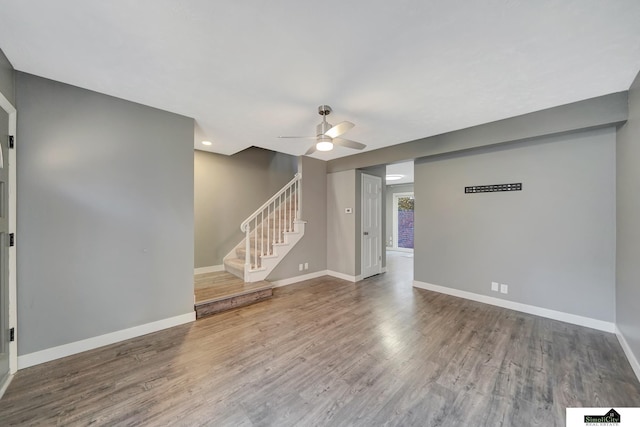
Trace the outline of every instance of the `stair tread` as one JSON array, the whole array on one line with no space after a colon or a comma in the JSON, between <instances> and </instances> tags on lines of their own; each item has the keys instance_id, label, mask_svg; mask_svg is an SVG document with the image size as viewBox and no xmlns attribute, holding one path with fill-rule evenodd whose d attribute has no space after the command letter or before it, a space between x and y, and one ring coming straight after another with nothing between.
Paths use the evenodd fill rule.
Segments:
<instances>
[{"instance_id":1,"label":"stair tread","mask_svg":"<svg viewBox=\"0 0 640 427\"><path fill-rule=\"evenodd\" d=\"M209 274L205 277L196 276L195 280L199 287L195 290L196 306L242 295L272 288L273 286L270 282L264 281L250 283L246 283L241 279L227 272L216 272L218 273ZM209 282L210 286L205 285Z\"/></svg>"},{"instance_id":2,"label":"stair tread","mask_svg":"<svg viewBox=\"0 0 640 427\"><path fill-rule=\"evenodd\" d=\"M194 276L194 280L196 284L195 296L196 300L194 306L197 319L225 311L260 302L270 298L273 294L273 285L266 281L247 283L232 274L222 271L214 273L208 273Z\"/></svg>"},{"instance_id":3,"label":"stair tread","mask_svg":"<svg viewBox=\"0 0 640 427\"><path fill-rule=\"evenodd\" d=\"M223 262L226 268L227 267L237 270L242 273L244 272L245 259L237 258L228 258L223 261ZM263 268L257 268L259 269L254 269L254 271L261 270L263 270Z\"/></svg>"},{"instance_id":4,"label":"stair tread","mask_svg":"<svg viewBox=\"0 0 640 427\"><path fill-rule=\"evenodd\" d=\"M244 268L245 261L243 259L237 258L228 258L223 261L225 265L227 265L237 269L243 270Z\"/></svg>"}]
</instances>

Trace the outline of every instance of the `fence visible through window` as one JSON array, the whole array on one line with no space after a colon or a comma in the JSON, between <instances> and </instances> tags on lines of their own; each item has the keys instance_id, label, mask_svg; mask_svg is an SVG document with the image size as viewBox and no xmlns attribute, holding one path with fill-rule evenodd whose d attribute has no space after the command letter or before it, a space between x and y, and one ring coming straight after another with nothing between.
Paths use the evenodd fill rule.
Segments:
<instances>
[{"instance_id":1,"label":"fence visible through window","mask_svg":"<svg viewBox=\"0 0 640 427\"><path fill-rule=\"evenodd\" d=\"M397 197L397 247L399 248L414 249L414 196Z\"/></svg>"}]
</instances>

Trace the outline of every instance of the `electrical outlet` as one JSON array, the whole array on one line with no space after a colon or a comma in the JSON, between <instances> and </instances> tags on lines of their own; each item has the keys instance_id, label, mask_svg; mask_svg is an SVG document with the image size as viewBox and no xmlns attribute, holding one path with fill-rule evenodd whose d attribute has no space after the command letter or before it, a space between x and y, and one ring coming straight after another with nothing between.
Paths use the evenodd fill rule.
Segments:
<instances>
[{"instance_id":1,"label":"electrical outlet","mask_svg":"<svg viewBox=\"0 0 640 427\"><path fill-rule=\"evenodd\" d=\"M299 264L299 271L303 271L303 264Z\"/></svg>"},{"instance_id":2,"label":"electrical outlet","mask_svg":"<svg viewBox=\"0 0 640 427\"><path fill-rule=\"evenodd\" d=\"M308 270L309 266L308 262L305 262L304 265L304 270Z\"/></svg>"},{"instance_id":3,"label":"electrical outlet","mask_svg":"<svg viewBox=\"0 0 640 427\"><path fill-rule=\"evenodd\" d=\"M504 294L508 294L508 285L506 284L501 284L500 288L500 292Z\"/></svg>"},{"instance_id":4,"label":"electrical outlet","mask_svg":"<svg viewBox=\"0 0 640 427\"><path fill-rule=\"evenodd\" d=\"M499 291L499 283L497 282L491 282L491 290L497 292Z\"/></svg>"}]
</instances>

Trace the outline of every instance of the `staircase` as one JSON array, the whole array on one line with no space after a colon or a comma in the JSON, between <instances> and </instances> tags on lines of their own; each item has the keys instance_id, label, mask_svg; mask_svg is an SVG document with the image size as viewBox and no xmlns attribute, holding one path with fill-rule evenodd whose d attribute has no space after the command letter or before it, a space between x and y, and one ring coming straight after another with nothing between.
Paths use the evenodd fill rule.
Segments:
<instances>
[{"instance_id":1,"label":"staircase","mask_svg":"<svg viewBox=\"0 0 640 427\"><path fill-rule=\"evenodd\" d=\"M300 192L301 174L296 174L293 179L259 208L241 224L241 229L245 234L245 238L231 251L224 258L223 262L226 271L242 279L246 282L259 282L265 279L304 235L305 221L300 220Z\"/></svg>"}]
</instances>

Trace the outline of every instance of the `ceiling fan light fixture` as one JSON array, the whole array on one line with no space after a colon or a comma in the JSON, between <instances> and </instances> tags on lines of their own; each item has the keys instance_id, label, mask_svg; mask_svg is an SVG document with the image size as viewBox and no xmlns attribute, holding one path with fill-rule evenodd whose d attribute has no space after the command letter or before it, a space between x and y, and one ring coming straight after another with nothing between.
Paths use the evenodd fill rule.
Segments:
<instances>
[{"instance_id":1,"label":"ceiling fan light fixture","mask_svg":"<svg viewBox=\"0 0 640 427\"><path fill-rule=\"evenodd\" d=\"M319 141L316 145L316 149L319 151L331 151L333 148L333 143L329 140L319 140Z\"/></svg>"},{"instance_id":2,"label":"ceiling fan light fixture","mask_svg":"<svg viewBox=\"0 0 640 427\"><path fill-rule=\"evenodd\" d=\"M318 135L317 140L316 146L316 150L321 151L331 151L333 148L333 142L331 138L324 135Z\"/></svg>"},{"instance_id":3,"label":"ceiling fan light fixture","mask_svg":"<svg viewBox=\"0 0 640 427\"><path fill-rule=\"evenodd\" d=\"M405 175L397 174L388 174L390 175L386 175L386 181L393 181L402 179L404 176Z\"/></svg>"}]
</instances>

